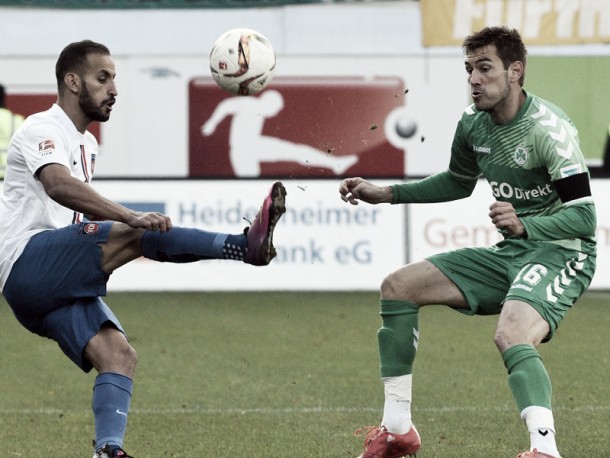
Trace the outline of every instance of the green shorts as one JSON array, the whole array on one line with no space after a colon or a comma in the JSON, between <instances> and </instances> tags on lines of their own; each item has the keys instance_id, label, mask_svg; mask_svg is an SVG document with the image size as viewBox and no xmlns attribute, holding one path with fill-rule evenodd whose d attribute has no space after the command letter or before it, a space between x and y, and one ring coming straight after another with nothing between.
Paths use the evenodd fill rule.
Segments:
<instances>
[{"instance_id":1,"label":"green shorts","mask_svg":"<svg viewBox=\"0 0 610 458\"><path fill-rule=\"evenodd\" d=\"M537 310L550 326L550 332L545 341L550 340L565 314L588 287L595 271L596 261L595 255L589 255L551 243L531 241L519 239L506 239L491 247L465 248L431 256L426 258L443 272L462 292L470 308L456 310L471 315L487 315L500 313L503 303L507 300L518 300L528 303Z\"/></svg>"}]
</instances>

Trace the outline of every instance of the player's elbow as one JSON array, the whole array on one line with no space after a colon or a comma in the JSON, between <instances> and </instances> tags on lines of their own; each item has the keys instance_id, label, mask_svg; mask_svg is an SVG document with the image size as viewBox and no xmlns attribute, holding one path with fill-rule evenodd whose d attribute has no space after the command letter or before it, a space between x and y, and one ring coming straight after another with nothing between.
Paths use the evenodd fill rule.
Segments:
<instances>
[{"instance_id":1,"label":"player's elbow","mask_svg":"<svg viewBox=\"0 0 610 458\"><path fill-rule=\"evenodd\" d=\"M595 233L597 226L597 222L596 211L595 207L593 203L589 203L587 204L574 206L574 209L578 214L577 218L580 223L580 228L581 232L580 236L588 236Z\"/></svg>"}]
</instances>

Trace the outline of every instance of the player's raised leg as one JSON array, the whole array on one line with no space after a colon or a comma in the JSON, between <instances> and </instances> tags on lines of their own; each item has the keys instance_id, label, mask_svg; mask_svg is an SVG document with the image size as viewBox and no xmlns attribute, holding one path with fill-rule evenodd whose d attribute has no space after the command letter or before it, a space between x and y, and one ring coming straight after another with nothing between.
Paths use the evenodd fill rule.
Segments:
<instances>
[{"instance_id":1,"label":"player's raised leg","mask_svg":"<svg viewBox=\"0 0 610 458\"><path fill-rule=\"evenodd\" d=\"M119 267L141 256L160 262L185 263L211 259L219 259L236 260L258 266L268 265L277 254L273 244L273 234L279 219L286 210L285 203L286 189L279 180L272 185L250 227L245 228L244 232L239 234L230 234L211 232L195 228L175 227L165 232L134 229L123 223L113 224L108 241L102 245L102 269L106 274L110 274Z\"/></svg>"}]
</instances>

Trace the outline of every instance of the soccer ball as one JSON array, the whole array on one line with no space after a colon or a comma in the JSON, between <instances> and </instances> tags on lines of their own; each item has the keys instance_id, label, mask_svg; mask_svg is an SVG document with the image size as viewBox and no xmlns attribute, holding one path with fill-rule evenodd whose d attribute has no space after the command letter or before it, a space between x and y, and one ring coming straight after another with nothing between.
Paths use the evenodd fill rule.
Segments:
<instances>
[{"instance_id":1,"label":"soccer ball","mask_svg":"<svg viewBox=\"0 0 610 458\"><path fill-rule=\"evenodd\" d=\"M269 83L273 77L276 65L275 53L269 40L257 31L245 28L240 28L227 31L218 38L212 48L210 55L210 67L213 78L220 87L233 94L240 95L248 95L260 93Z\"/></svg>"}]
</instances>

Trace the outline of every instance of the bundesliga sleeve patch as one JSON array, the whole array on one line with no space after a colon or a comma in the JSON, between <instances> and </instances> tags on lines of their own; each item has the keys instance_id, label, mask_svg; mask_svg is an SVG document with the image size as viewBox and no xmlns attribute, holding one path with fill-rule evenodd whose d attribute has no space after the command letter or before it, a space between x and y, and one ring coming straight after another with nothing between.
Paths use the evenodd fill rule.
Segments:
<instances>
[{"instance_id":1,"label":"bundesliga sleeve patch","mask_svg":"<svg viewBox=\"0 0 610 458\"><path fill-rule=\"evenodd\" d=\"M55 145L53 141L53 140L48 139L43 141L38 144L38 150L41 155L45 155L50 154L55 151Z\"/></svg>"},{"instance_id":2,"label":"bundesliga sleeve patch","mask_svg":"<svg viewBox=\"0 0 610 458\"><path fill-rule=\"evenodd\" d=\"M567 166L560 169L560 172L561 178L566 178L570 176L582 173L584 173L580 164L573 164L568 166Z\"/></svg>"}]
</instances>

